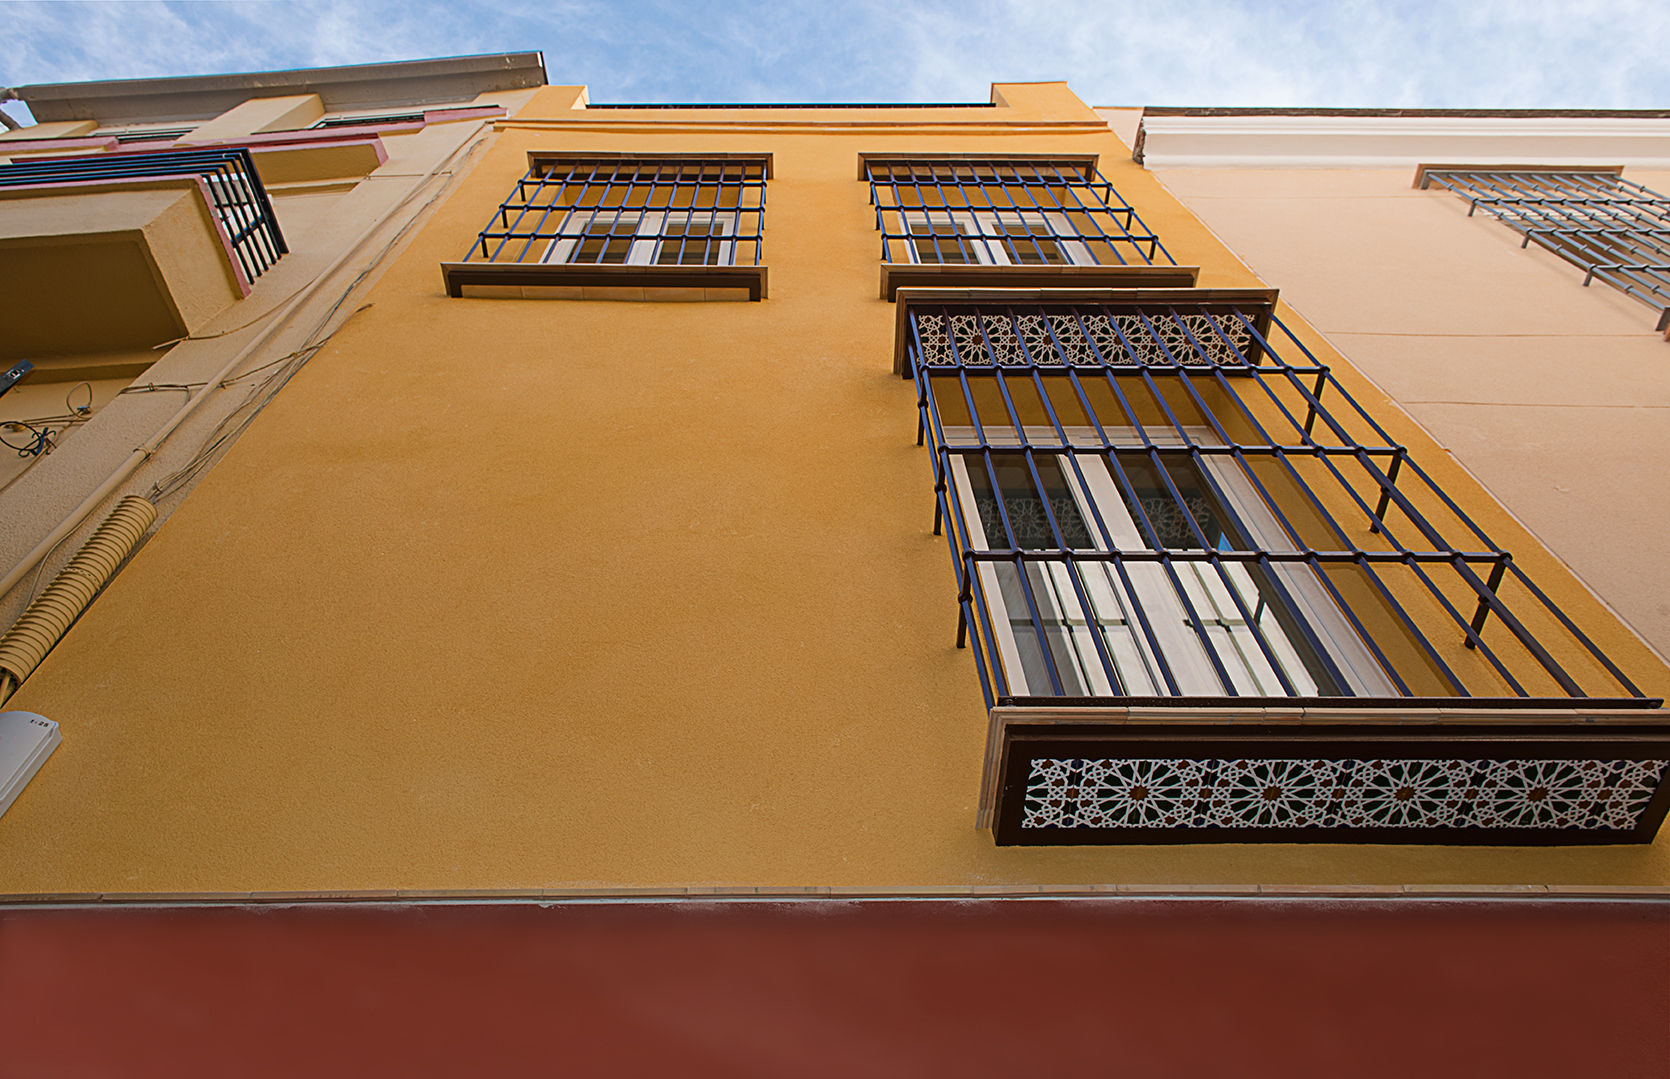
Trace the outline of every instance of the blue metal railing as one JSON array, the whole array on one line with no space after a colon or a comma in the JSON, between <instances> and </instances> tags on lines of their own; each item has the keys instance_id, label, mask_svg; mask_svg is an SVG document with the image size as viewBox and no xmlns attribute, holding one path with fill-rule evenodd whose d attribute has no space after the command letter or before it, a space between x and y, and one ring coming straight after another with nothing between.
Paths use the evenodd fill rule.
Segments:
<instances>
[{"instance_id":1,"label":"blue metal railing","mask_svg":"<svg viewBox=\"0 0 1670 1079\"><path fill-rule=\"evenodd\" d=\"M1175 298L1114 304L926 304L908 311L905 373L917 383L920 441L933 452L936 530L947 533L959 587L959 646L971 638L988 705L1320 699L1549 702L1576 699L1645 700L1631 680L1470 517L1269 310L1233 302L1178 303Z\"/></svg>"},{"instance_id":2,"label":"blue metal railing","mask_svg":"<svg viewBox=\"0 0 1670 1079\"><path fill-rule=\"evenodd\" d=\"M708 265L760 265L768 165L764 159L722 158L630 158L604 157L535 162L464 256L466 262L509 263Z\"/></svg>"},{"instance_id":3,"label":"blue metal railing","mask_svg":"<svg viewBox=\"0 0 1670 1079\"><path fill-rule=\"evenodd\" d=\"M194 176L204 183L211 209L225 230L233 254L246 279L251 282L288 251L270 200L246 148L218 148L195 150L175 150L146 153L113 153L81 158L55 158L0 165L0 187L68 184L103 181Z\"/></svg>"},{"instance_id":4,"label":"blue metal railing","mask_svg":"<svg viewBox=\"0 0 1670 1079\"><path fill-rule=\"evenodd\" d=\"M885 262L906 263L1033 266L1052 265L1176 265L1157 236L1094 166L1081 159L970 157L951 159L871 158L865 164Z\"/></svg>"}]
</instances>

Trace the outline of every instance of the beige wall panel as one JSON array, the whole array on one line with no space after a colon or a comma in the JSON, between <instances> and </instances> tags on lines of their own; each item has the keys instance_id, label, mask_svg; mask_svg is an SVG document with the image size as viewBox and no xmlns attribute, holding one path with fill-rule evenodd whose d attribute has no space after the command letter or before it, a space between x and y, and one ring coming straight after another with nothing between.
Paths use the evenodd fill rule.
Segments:
<instances>
[{"instance_id":1,"label":"beige wall panel","mask_svg":"<svg viewBox=\"0 0 1670 1079\"><path fill-rule=\"evenodd\" d=\"M1460 403L1422 403L1415 414L1510 507L1525 506L1542 538L1557 551L1574 551L1586 580L1653 642L1670 641L1670 591L1662 564L1667 552L1665 537L1670 535L1670 469L1665 468L1667 414L1663 404L1648 407L1615 402L1609 404L1516 408Z\"/></svg>"},{"instance_id":2,"label":"beige wall panel","mask_svg":"<svg viewBox=\"0 0 1670 1079\"><path fill-rule=\"evenodd\" d=\"M200 125L180 141L190 143L197 143L230 140L256 133L306 128L324 115L320 97L314 94L284 96L252 98Z\"/></svg>"},{"instance_id":3,"label":"beige wall panel","mask_svg":"<svg viewBox=\"0 0 1670 1079\"><path fill-rule=\"evenodd\" d=\"M31 141L43 139L66 138L90 134L98 128L97 121L57 121L41 123L16 129L0 130L0 142L9 141Z\"/></svg>"},{"instance_id":4,"label":"beige wall panel","mask_svg":"<svg viewBox=\"0 0 1670 1079\"><path fill-rule=\"evenodd\" d=\"M643 131L600 111L595 128L508 129L369 296L372 303L296 378L10 702L60 721L65 742L0 825L0 893L495 888L615 888L725 885L943 888L1070 883L1670 883L1670 844L1607 850L1212 846L1167 848L999 849L973 825L987 723L971 656L954 648L955 589L943 538L932 535L931 466L914 441L914 388L890 373L894 307L875 298L880 244L866 186L853 178L858 152L1092 152L1183 262L1202 262L1205 286L1257 281L1127 156L1105 127L1008 132L866 128L838 137L792 129L841 117L770 110L774 127ZM447 299L437 264L458 257L526 168L528 149L775 153L765 230L772 299L754 305ZM1477 493L1411 422L1388 421L1463 499ZM1599 635L1656 688L1665 672L1603 625ZM1525 538L1488 505L1479 517L1512 545ZM1558 578L1549 587L1586 620L1597 612ZM1373 405L1376 391L1348 370L1341 376ZM1550 560L1529 548L1524 561L1546 579Z\"/></svg>"},{"instance_id":5,"label":"beige wall panel","mask_svg":"<svg viewBox=\"0 0 1670 1079\"><path fill-rule=\"evenodd\" d=\"M1441 189L1416 190L1405 169L1170 169L1157 175L1233 248L1283 289L1283 295L1444 444L1659 650L1670 653L1670 582L1661 567L1670 484L1660 464L1670 453L1670 359L1649 307L1601 283L1582 288L1582 271L1538 247L1522 248L1520 235L1484 215L1467 216L1467 203ZM1666 174L1626 169L1626 177L1664 189Z\"/></svg>"}]
</instances>

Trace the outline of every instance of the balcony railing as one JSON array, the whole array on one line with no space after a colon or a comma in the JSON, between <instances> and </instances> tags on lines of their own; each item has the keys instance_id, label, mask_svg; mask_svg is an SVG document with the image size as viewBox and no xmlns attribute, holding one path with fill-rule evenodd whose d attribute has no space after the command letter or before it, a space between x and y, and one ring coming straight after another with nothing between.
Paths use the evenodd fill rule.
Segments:
<instances>
[{"instance_id":1,"label":"balcony railing","mask_svg":"<svg viewBox=\"0 0 1670 1079\"><path fill-rule=\"evenodd\" d=\"M885 262L997 266L1173 266L1176 262L1136 212L1086 158L898 158L871 156L864 161Z\"/></svg>"},{"instance_id":2,"label":"balcony railing","mask_svg":"<svg viewBox=\"0 0 1670 1079\"><path fill-rule=\"evenodd\" d=\"M228 246L245 281L252 282L289 251L269 198L248 151L243 147L149 152L119 152L87 157L31 160L0 165L0 187L48 186L181 177L193 177L201 183L211 210L223 229Z\"/></svg>"},{"instance_id":3,"label":"balcony railing","mask_svg":"<svg viewBox=\"0 0 1670 1079\"><path fill-rule=\"evenodd\" d=\"M1616 842L1650 837L1664 809L1670 734L1661 709L1273 315L1269 295L1148 289L1109 293L1107 302L957 303L908 299L904 368L918 388L920 437L934 457L935 529L947 533L958 585L958 646L970 643L994 727L984 804L1003 842L1140 842L1206 838L1477 842ZM1387 779L1413 806L1364 808Z\"/></svg>"}]
</instances>

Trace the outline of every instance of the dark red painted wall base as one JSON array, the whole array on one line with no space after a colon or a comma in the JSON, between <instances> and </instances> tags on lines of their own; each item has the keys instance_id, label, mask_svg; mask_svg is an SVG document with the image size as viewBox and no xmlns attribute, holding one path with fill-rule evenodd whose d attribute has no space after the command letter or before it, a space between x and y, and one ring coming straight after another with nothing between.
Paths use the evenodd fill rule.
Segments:
<instances>
[{"instance_id":1,"label":"dark red painted wall base","mask_svg":"<svg viewBox=\"0 0 1670 1079\"><path fill-rule=\"evenodd\" d=\"M0 910L0 1076L596 1075L949 1076L1377 1076L1670 1077L1670 905L1658 903L986 900L974 902L850 902L431 907Z\"/></svg>"}]
</instances>

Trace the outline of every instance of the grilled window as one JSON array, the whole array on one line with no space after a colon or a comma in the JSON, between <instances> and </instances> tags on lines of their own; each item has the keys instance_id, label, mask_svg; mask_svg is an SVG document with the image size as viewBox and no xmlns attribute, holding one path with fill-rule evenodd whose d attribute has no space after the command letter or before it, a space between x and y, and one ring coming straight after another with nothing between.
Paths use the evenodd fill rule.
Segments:
<instances>
[{"instance_id":1,"label":"grilled window","mask_svg":"<svg viewBox=\"0 0 1670 1079\"><path fill-rule=\"evenodd\" d=\"M1470 203L1469 216L1480 209L1522 234L1525 246L1533 242L1586 271L1585 285L1598 278L1659 310L1659 330L1670 326L1670 199L1620 176L1598 171L1422 170L1421 187L1437 184L1455 193Z\"/></svg>"},{"instance_id":2,"label":"grilled window","mask_svg":"<svg viewBox=\"0 0 1670 1079\"><path fill-rule=\"evenodd\" d=\"M767 164L760 158L593 158L537 161L474 244L466 262L479 263L696 266L727 266L760 263Z\"/></svg>"},{"instance_id":3,"label":"grilled window","mask_svg":"<svg viewBox=\"0 0 1670 1079\"><path fill-rule=\"evenodd\" d=\"M1640 697L1629 681L1272 315L1267 300L1200 302L1133 289L1131 301L1093 305L910 304L904 369L918 384L922 435L934 453L937 528L946 528L958 574L962 640L971 634L989 704L1159 699L1527 699Z\"/></svg>"},{"instance_id":4,"label":"grilled window","mask_svg":"<svg viewBox=\"0 0 1670 1079\"><path fill-rule=\"evenodd\" d=\"M883 261L903 263L1029 266L1056 265L1083 266L1174 265L1174 261L1136 213L1086 159L969 159L939 160L868 157L865 164L883 243Z\"/></svg>"}]
</instances>

